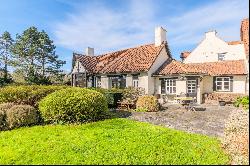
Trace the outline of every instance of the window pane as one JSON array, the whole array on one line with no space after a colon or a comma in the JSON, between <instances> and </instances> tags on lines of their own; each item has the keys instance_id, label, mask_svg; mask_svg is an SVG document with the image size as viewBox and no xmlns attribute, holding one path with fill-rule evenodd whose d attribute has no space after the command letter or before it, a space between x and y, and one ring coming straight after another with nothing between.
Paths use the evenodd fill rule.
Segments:
<instances>
[{"instance_id":1,"label":"window pane","mask_svg":"<svg viewBox=\"0 0 250 166\"><path fill-rule=\"evenodd\" d=\"M173 87L173 93L176 93L176 87Z\"/></svg>"},{"instance_id":2,"label":"window pane","mask_svg":"<svg viewBox=\"0 0 250 166\"><path fill-rule=\"evenodd\" d=\"M224 86L224 90L229 90L229 86Z\"/></svg>"},{"instance_id":3,"label":"window pane","mask_svg":"<svg viewBox=\"0 0 250 166\"><path fill-rule=\"evenodd\" d=\"M175 87L176 85L176 81L174 79L173 84Z\"/></svg>"},{"instance_id":4,"label":"window pane","mask_svg":"<svg viewBox=\"0 0 250 166\"><path fill-rule=\"evenodd\" d=\"M229 77L225 77L224 80L225 81L229 81Z\"/></svg>"},{"instance_id":5,"label":"window pane","mask_svg":"<svg viewBox=\"0 0 250 166\"><path fill-rule=\"evenodd\" d=\"M219 79L217 76L216 80L218 81L222 81L222 80L221 76Z\"/></svg>"},{"instance_id":6,"label":"window pane","mask_svg":"<svg viewBox=\"0 0 250 166\"><path fill-rule=\"evenodd\" d=\"M222 86L217 86L217 90L222 90Z\"/></svg>"},{"instance_id":7,"label":"window pane","mask_svg":"<svg viewBox=\"0 0 250 166\"><path fill-rule=\"evenodd\" d=\"M222 85L222 82L217 82L217 85L220 86Z\"/></svg>"}]
</instances>

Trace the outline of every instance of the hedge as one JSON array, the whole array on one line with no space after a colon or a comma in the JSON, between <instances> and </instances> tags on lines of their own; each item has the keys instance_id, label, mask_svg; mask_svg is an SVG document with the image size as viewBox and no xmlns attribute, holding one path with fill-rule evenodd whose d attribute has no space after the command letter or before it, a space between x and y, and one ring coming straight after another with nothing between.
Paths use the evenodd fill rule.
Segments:
<instances>
[{"instance_id":1,"label":"hedge","mask_svg":"<svg viewBox=\"0 0 250 166\"><path fill-rule=\"evenodd\" d=\"M37 103L43 98L49 94L58 90L60 90L65 88L68 86L51 86L33 85L25 85L21 86L8 86L1 88L0 89L0 104L3 103L12 102L16 104L24 104L33 106L37 107Z\"/></svg>"},{"instance_id":2,"label":"hedge","mask_svg":"<svg viewBox=\"0 0 250 166\"><path fill-rule=\"evenodd\" d=\"M67 88L50 94L39 102L39 109L44 120L48 123L79 123L92 121L96 121L102 119L104 119L108 112L108 108L107 101L103 94L96 91L84 88L73 87L71 88Z\"/></svg>"}]
</instances>

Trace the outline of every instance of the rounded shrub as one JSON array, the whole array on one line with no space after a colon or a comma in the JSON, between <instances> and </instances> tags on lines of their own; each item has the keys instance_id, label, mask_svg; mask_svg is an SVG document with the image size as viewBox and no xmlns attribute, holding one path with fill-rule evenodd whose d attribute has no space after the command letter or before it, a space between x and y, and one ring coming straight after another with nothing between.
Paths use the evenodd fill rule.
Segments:
<instances>
[{"instance_id":1,"label":"rounded shrub","mask_svg":"<svg viewBox=\"0 0 250 166\"><path fill-rule=\"evenodd\" d=\"M99 120L105 118L108 112L108 106L107 101L103 94L94 90L83 88L73 87L75 88L67 88L50 94L39 102L39 109L42 116L45 122L52 123L75 123L93 121Z\"/></svg>"},{"instance_id":2,"label":"rounded shrub","mask_svg":"<svg viewBox=\"0 0 250 166\"><path fill-rule=\"evenodd\" d=\"M28 126L32 124L36 124L38 121L38 117L37 110L33 107L29 105L15 105L6 111L7 123L10 129L11 129L23 126Z\"/></svg>"},{"instance_id":3,"label":"rounded shrub","mask_svg":"<svg viewBox=\"0 0 250 166\"><path fill-rule=\"evenodd\" d=\"M154 96L149 96L145 95L147 96L142 96L138 97L138 99L136 103L136 109L145 110L147 110L147 112L154 112L159 111L159 105L157 101L157 98Z\"/></svg>"},{"instance_id":4,"label":"rounded shrub","mask_svg":"<svg viewBox=\"0 0 250 166\"><path fill-rule=\"evenodd\" d=\"M12 102L16 104L22 104L34 106L36 107L39 101L43 98L49 94L62 89L66 88L66 86L52 86L34 85L25 85L21 86L8 86L1 88L0 89L0 103Z\"/></svg>"},{"instance_id":5,"label":"rounded shrub","mask_svg":"<svg viewBox=\"0 0 250 166\"><path fill-rule=\"evenodd\" d=\"M2 103L4 104L0 104L0 131L3 130L4 130L8 129L8 125L6 120L7 118L6 119L6 114L7 110L9 110L13 105L14 107L14 103Z\"/></svg>"}]
</instances>

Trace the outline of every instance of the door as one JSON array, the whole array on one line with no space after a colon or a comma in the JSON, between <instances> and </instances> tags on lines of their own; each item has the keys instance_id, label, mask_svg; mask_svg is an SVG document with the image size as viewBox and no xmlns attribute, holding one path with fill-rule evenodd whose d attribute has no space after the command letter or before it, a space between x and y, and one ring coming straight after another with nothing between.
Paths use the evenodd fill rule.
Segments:
<instances>
[{"instance_id":1,"label":"door","mask_svg":"<svg viewBox=\"0 0 250 166\"><path fill-rule=\"evenodd\" d=\"M187 95L190 97L195 97L196 100L197 98L197 80L195 79L191 80L187 80Z\"/></svg>"}]
</instances>

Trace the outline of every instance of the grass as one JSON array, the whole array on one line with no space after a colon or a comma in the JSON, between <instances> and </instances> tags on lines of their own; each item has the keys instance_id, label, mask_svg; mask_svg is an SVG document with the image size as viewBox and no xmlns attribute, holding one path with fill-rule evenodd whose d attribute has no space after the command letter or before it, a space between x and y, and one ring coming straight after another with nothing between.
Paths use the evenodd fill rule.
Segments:
<instances>
[{"instance_id":1,"label":"grass","mask_svg":"<svg viewBox=\"0 0 250 166\"><path fill-rule=\"evenodd\" d=\"M113 119L81 125L56 125L38 126L16 129L16 130L0 132L0 164L141 164L227 164L229 160L227 155L225 155L220 147L220 142L215 138L196 134L192 134L149 124L125 119Z\"/></svg>"}]
</instances>

